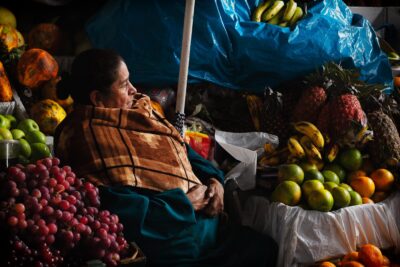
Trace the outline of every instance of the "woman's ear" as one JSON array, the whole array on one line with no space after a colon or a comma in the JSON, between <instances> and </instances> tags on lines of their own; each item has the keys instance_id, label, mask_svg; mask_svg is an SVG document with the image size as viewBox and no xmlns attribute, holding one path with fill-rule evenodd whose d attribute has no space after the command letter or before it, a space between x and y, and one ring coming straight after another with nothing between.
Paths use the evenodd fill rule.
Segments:
<instances>
[{"instance_id":1,"label":"woman's ear","mask_svg":"<svg viewBox=\"0 0 400 267\"><path fill-rule=\"evenodd\" d=\"M102 101L102 96L100 92L101 91L95 90L94 90L90 92L90 100L92 104L93 105L97 107L104 107L104 105Z\"/></svg>"}]
</instances>

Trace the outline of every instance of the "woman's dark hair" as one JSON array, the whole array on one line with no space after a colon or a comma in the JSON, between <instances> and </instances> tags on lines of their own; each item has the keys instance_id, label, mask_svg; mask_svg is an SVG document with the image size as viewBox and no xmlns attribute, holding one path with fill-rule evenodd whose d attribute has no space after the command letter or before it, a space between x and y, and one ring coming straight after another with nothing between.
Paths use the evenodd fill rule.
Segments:
<instances>
[{"instance_id":1,"label":"woman's dark hair","mask_svg":"<svg viewBox=\"0 0 400 267\"><path fill-rule=\"evenodd\" d=\"M64 99L71 95L75 103L87 105L91 104L89 96L91 91L97 90L103 93L108 93L111 88L111 85L116 81L118 68L123 60L121 56L112 50L93 48L79 54L73 61L70 74L62 73L62 79L57 85L57 94L60 99Z\"/></svg>"}]
</instances>

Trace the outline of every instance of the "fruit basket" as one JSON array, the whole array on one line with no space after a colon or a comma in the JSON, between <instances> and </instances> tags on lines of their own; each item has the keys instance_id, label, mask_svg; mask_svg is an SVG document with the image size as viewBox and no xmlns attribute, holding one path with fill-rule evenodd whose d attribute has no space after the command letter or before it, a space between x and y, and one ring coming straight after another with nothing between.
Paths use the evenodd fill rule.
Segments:
<instances>
[{"instance_id":1,"label":"fruit basket","mask_svg":"<svg viewBox=\"0 0 400 267\"><path fill-rule=\"evenodd\" d=\"M321 212L313 210L306 210L297 206L293 207L280 203L275 202L271 203L265 196L252 196L247 199L241 212L242 224L247 225L261 232L269 235L280 245L277 266L308 266L323 260L339 257L357 249L361 244L372 243L382 249L395 248L399 254L400 242L400 235L397 225L400 215L397 210L400 202L400 193L396 192L380 203L359 205L344 208L331 212Z\"/></svg>"}]
</instances>

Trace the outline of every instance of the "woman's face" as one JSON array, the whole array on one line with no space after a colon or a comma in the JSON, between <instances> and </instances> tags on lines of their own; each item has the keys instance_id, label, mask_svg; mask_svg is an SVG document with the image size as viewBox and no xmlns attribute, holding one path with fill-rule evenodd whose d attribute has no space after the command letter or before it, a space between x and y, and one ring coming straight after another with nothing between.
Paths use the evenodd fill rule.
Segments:
<instances>
[{"instance_id":1,"label":"woman's face","mask_svg":"<svg viewBox=\"0 0 400 267\"><path fill-rule=\"evenodd\" d=\"M129 78L129 72L125 62L121 61L121 63L117 72L117 79L112 85L111 90L108 94L103 96L101 101L104 107L111 108L119 108L126 109L131 108L133 101L133 97L137 92L136 88L130 83Z\"/></svg>"}]
</instances>

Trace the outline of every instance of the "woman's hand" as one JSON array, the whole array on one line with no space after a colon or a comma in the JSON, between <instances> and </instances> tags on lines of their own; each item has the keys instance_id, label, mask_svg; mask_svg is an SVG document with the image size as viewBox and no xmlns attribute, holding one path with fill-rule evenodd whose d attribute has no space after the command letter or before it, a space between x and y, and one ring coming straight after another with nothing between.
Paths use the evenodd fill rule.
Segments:
<instances>
[{"instance_id":1,"label":"woman's hand","mask_svg":"<svg viewBox=\"0 0 400 267\"><path fill-rule=\"evenodd\" d=\"M192 204L193 207L195 211L197 211L201 210L207 206L208 203L209 205L210 198L205 194L208 189L205 185L197 185L191 188L190 188L186 195Z\"/></svg>"},{"instance_id":2,"label":"woman's hand","mask_svg":"<svg viewBox=\"0 0 400 267\"><path fill-rule=\"evenodd\" d=\"M213 178L211 178L206 192L205 191L205 196L209 198L209 202L207 206L205 207L204 212L207 215L212 217L216 216L222 212L223 212L224 206L224 190L223 186L217 179Z\"/></svg>"}]
</instances>

